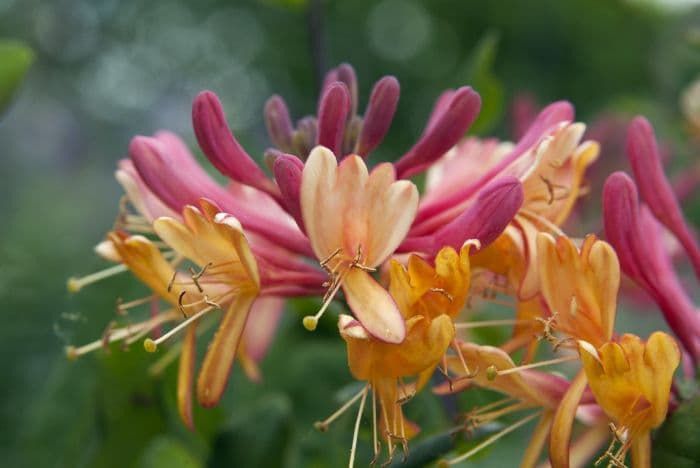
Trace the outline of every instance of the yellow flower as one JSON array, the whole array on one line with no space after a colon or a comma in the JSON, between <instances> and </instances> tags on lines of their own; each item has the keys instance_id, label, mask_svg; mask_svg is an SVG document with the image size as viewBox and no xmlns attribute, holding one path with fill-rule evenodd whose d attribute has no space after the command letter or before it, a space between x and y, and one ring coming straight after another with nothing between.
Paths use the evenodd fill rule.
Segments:
<instances>
[{"instance_id":1,"label":"yellow flower","mask_svg":"<svg viewBox=\"0 0 700 468\"><path fill-rule=\"evenodd\" d=\"M342 287L349 307L365 329L374 337L389 343L401 343L406 335L406 328L398 308L387 291L376 282L369 274L393 253L404 238L416 213L418 201L417 187L408 181L396 181L394 167L387 163L378 165L369 174L362 159L355 155L346 156L339 165L334 154L324 147L317 147L311 152L303 170L300 201L305 228L315 254L330 274L329 289L323 306L317 315L304 318L304 325L309 329L314 329L319 318L337 291Z\"/></svg>"},{"instance_id":2,"label":"yellow flower","mask_svg":"<svg viewBox=\"0 0 700 468\"><path fill-rule=\"evenodd\" d=\"M417 428L403 417L402 405L427 383L435 368L444 357L446 350L454 338L455 331L452 319L464 306L469 288L470 271L469 266L469 245L458 253L450 247L443 248L437 255L434 268L424 260L414 255L408 258L408 268L395 261L390 262L390 292L406 324L406 336L402 343L388 343L371 336L359 321L348 315L341 315L338 324L340 333L347 345L349 366L354 378L367 382L372 391L374 423L380 426L389 450L389 456L393 458L395 441L403 444L417 432ZM375 457L379 454L375 425ZM319 424L324 429L335 416ZM381 414L376 415L376 403L378 399ZM403 380L417 378L409 383Z\"/></svg>"},{"instance_id":3,"label":"yellow flower","mask_svg":"<svg viewBox=\"0 0 700 468\"><path fill-rule=\"evenodd\" d=\"M655 332L645 342L635 335L625 334L615 341L608 342L597 348L585 341L579 341L579 352L588 383L598 403L615 425L615 436L622 445L614 452L612 443L606 455L615 461L623 462L628 449L632 448L633 466L650 466L651 448L650 439L650 430L656 428L664 421L667 412L673 375L680 362L680 352L674 338L662 332Z\"/></svg>"}]
</instances>

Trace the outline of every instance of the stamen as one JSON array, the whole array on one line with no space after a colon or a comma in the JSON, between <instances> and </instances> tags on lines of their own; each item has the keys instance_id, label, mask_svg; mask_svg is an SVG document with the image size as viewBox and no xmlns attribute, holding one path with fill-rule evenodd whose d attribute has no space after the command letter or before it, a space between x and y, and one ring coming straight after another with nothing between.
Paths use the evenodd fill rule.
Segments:
<instances>
[{"instance_id":1,"label":"stamen","mask_svg":"<svg viewBox=\"0 0 700 468\"><path fill-rule=\"evenodd\" d=\"M329 425L339 417L361 397L366 390L369 385L364 385L366 386L344 404L335 412L333 414L323 421L318 421L314 423L314 427L318 430L322 432L327 431Z\"/></svg>"},{"instance_id":2,"label":"stamen","mask_svg":"<svg viewBox=\"0 0 700 468\"><path fill-rule=\"evenodd\" d=\"M447 298L449 302L453 302L454 300L453 296L446 291L445 289L441 288L434 288L436 287L428 289L431 292L435 292L441 294Z\"/></svg>"},{"instance_id":3,"label":"stamen","mask_svg":"<svg viewBox=\"0 0 700 468\"><path fill-rule=\"evenodd\" d=\"M101 348L105 345L105 337L108 344L109 343L130 337L145 330L149 331L166 322L177 319L178 315L173 312L161 314L141 323L117 329L111 329L109 333L99 339L80 347L70 346L66 347L66 354L69 359L76 359L82 355Z\"/></svg>"},{"instance_id":4,"label":"stamen","mask_svg":"<svg viewBox=\"0 0 700 468\"><path fill-rule=\"evenodd\" d=\"M452 347L456 352L465 371L466 376L462 376L462 378L470 379L476 377L479 371L478 367L474 372L471 372L462 353L458 343L456 339L452 339Z\"/></svg>"},{"instance_id":5,"label":"stamen","mask_svg":"<svg viewBox=\"0 0 700 468\"><path fill-rule=\"evenodd\" d=\"M532 322L534 320L520 319L506 319L502 320L489 320L474 322L459 323L455 323L454 325L456 329L471 329L485 327L499 326L514 325Z\"/></svg>"},{"instance_id":6,"label":"stamen","mask_svg":"<svg viewBox=\"0 0 700 468\"><path fill-rule=\"evenodd\" d=\"M519 372L525 370L535 368L567 362L579 359L578 355L571 355L530 364L502 370L498 370L494 365L489 366L486 370L488 380L494 380L497 376L501 376Z\"/></svg>"},{"instance_id":7,"label":"stamen","mask_svg":"<svg viewBox=\"0 0 700 468\"><path fill-rule=\"evenodd\" d=\"M356 419L354 428L349 465L347 465L351 468L354 466L354 460L355 456L360 423L369 387L369 384L366 384L362 392L362 397Z\"/></svg>"},{"instance_id":8,"label":"stamen","mask_svg":"<svg viewBox=\"0 0 700 468\"><path fill-rule=\"evenodd\" d=\"M144 349L148 352L156 352L158 345L162 343L172 336L177 333L190 324L211 311L217 309L217 307L210 306L202 310L183 321L163 335L155 340L149 338L149 339L144 340Z\"/></svg>"},{"instance_id":9,"label":"stamen","mask_svg":"<svg viewBox=\"0 0 700 468\"><path fill-rule=\"evenodd\" d=\"M113 266L88 275L80 278L72 277L67 280L67 290L72 293L76 293L82 289L83 287L123 272L129 268L124 264L118 264Z\"/></svg>"},{"instance_id":10,"label":"stamen","mask_svg":"<svg viewBox=\"0 0 700 468\"><path fill-rule=\"evenodd\" d=\"M464 461L495 442L506 435L521 427L542 414L542 411L538 411L526 417L497 433L489 437L479 444L464 454L452 460L441 460L438 464L439 467L448 467Z\"/></svg>"},{"instance_id":11,"label":"stamen","mask_svg":"<svg viewBox=\"0 0 700 468\"><path fill-rule=\"evenodd\" d=\"M120 298L117 299L117 313L122 316L126 315L128 310L135 307L151 302L156 296L152 295L146 297L126 302L122 302L122 299Z\"/></svg>"},{"instance_id":12,"label":"stamen","mask_svg":"<svg viewBox=\"0 0 700 468\"><path fill-rule=\"evenodd\" d=\"M376 392L372 388L372 416L373 442L374 456L372 460L370 461L370 465L374 465L378 459L381 451L381 445L378 441L377 428L377 411L376 396Z\"/></svg>"},{"instance_id":13,"label":"stamen","mask_svg":"<svg viewBox=\"0 0 700 468\"><path fill-rule=\"evenodd\" d=\"M613 466L617 468L627 468L625 461L626 453L629 447L629 440L627 440L627 430L624 428L617 428L613 423L609 423L609 427L612 433L612 439L609 445L603 454L595 461L594 466L597 466L607 460L608 462L608 467ZM617 451L614 451L616 443L620 443L621 445Z\"/></svg>"},{"instance_id":14,"label":"stamen","mask_svg":"<svg viewBox=\"0 0 700 468\"><path fill-rule=\"evenodd\" d=\"M333 279L335 283L327 296L324 300L322 306L318 312L314 316L308 315L303 318L303 325L306 329L310 331L314 331L317 327L318 321L330 304L333 298L341 286L344 272L340 274L339 273L338 277Z\"/></svg>"}]
</instances>

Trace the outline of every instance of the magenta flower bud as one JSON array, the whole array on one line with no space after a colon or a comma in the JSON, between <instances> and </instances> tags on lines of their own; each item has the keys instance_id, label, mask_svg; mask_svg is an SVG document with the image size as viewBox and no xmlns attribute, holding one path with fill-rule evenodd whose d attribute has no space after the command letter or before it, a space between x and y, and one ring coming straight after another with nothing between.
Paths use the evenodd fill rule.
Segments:
<instances>
[{"instance_id":1,"label":"magenta flower bud","mask_svg":"<svg viewBox=\"0 0 700 468\"><path fill-rule=\"evenodd\" d=\"M426 131L417 143L395 163L398 178L406 178L425 170L429 165L445 153L461 139L474 121L480 110L481 102L479 95L469 87L462 87L455 92L446 108L441 112L432 125L428 125Z\"/></svg>"},{"instance_id":2,"label":"magenta flower bud","mask_svg":"<svg viewBox=\"0 0 700 468\"><path fill-rule=\"evenodd\" d=\"M274 95L267 100L264 110L264 114L267 130L270 137L275 146L285 151L292 151L292 142L294 130L287 106L283 98L277 95Z\"/></svg>"},{"instance_id":3,"label":"magenta flower bud","mask_svg":"<svg viewBox=\"0 0 700 468\"><path fill-rule=\"evenodd\" d=\"M300 197L302 174L304 168L304 164L300 159L295 156L287 154L282 154L277 156L273 166L274 175L282 196L281 201L285 209L294 219L302 231L305 232L303 220L301 212Z\"/></svg>"},{"instance_id":4,"label":"magenta flower bud","mask_svg":"<svg viewBox=\"0 0 700 468\"><path fill-rule=\"evenodd\" d=\"M700 250L695 237L686 222L673 191L664 173L660 154L652 127L644 117L636 117L629 126L627 141L627 154L642 197L658 220L663 224L674 234L686 251L695 271L697 277L700 278Z\"/></svg>"},{"instance_id":5,"label":"magenta flower bud","mask_svg":"<svg viewBox=\"0 0 700 468\"><path fill-rule=\"evenodd\" d=\"M337 67L337 80L345 84L349 92L350 102L350 111L348 115L348 120L357 114L358 102L358 80L354 69L350 64L344 63Z\"/></svg>"},{"instance_id":6,"label":"magenta flower bud","mask_svg":"<svg viewBox=\"0 0 700 468\"><path fill-rule=\"evenodd\" d=\"M305 116L297 122L297 128L293 138L293 144L295 152L299 157L305 160L315 145L318 131L318 126L316 118L312 116Z\"/></svg>"},{"instance_id":7,"label":"magenta flower bud","mask_svg":"<svg viewBox=\"0 0 700 468\"><path fill-rule=\"evenodd\" d=\"M373 89L364 115L364 119L360 133L356 144L355 153L364 158L381 143L387 132L393 119L398 103L400 92L400 86L398 80L392 76L385 76L376 83Z\"/></svg>"},{"instance_id":8,"label":"magenta flower bud","mask_svg":"<svg viewBox=\"0 0 700 468\"><path fill-rule=\"evenodd\" d=\"M350 108L350 97L349 92L345 84L340 82L335 82L327 88L322 98L319 106L317 144L324 146L331 150L339 159L342 158L341 152L346 119Z\"/></svg>"},{"instance_id":9,"label":"magenta flower bud","mask_svg":"<svg viewBox=\"0 0 700 468\"><path fill-rule=\"evenodd\" d=\"M495 241L513 219L524 202L524 192L521 182L514 176L505 176L492 182L481 191L472 205L456 218L431 235L406 239L399 248L399 252L418 251L434 256L443 246L451 246L457 250L468 240L478 240L482 248Z\"/></svg>"},{"instance_id":10,"label":"magenta flower bud","mask_svg":"<svg viewBox=\"0 0 700 468\"><path fill-rule=\"evenodd\" d=\"M193 160L177 157L176 153L170 150L164 142L152 137L136 136L131 141L129 147L129 155L138 174L147 186L163 203L176 212L180 212L185 205L195 202L199 199L197 189L207 193L210 189L216 191L200 173L202 171Z\"/></svg>"},{"instance_id":11,"label":"magenta flower bud","mask_svg":"<svg viewBox=\"0 0 700 468\"><path fill-rule=\"evenodd\" d=\"M603 194L603 212L606 238L615 249L620 261L621 270L650 295L659 306L667 323L697 363L700 358L700 320L694 306L683 289L675 272L661 236L660 226L646 206L639 207L637 189L631 178L622 172L616 172L609 176L605 183Z\"/></svg>"},{"instance_id":12,"label":"magenta flower bud","mask_svg":"<svg viewBox=\"0 0 700 468\"><path fill-rule=\"evenodd\" d=\"M242 183L259 189L266 192L275 197L279 196L277 188L253 159L242 148L229 129L221 103L215 94L210 91L203 91L195 99L193 103L192 115L194 130L200 146L209 160L222 174Z\"/></svg>"}]
</instances>

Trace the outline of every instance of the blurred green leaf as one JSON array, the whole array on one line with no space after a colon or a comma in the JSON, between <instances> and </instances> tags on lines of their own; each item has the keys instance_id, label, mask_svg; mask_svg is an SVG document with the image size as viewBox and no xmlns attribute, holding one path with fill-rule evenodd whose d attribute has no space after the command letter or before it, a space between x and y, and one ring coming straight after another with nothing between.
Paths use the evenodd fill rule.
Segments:
<instances>
[{"instance_id":1,"label":"blurred green leaf","mask_svg":"<svg viewBox=\"0 0 700 468\"><path fill-rule=\"evenodd\" d=\"M0 112L9 104L12 97L22 81L29 67L32 63L34 59L34 52L25 44L18 41L4 40L0 40Z\"/></svg>"},{"instance_id":2,"label":"blurred green leaf","mask_svg":"<svg viewBox=\"0 0 700 468\"><path fill-rule=\"evenodd\" d=\"M209 466L283 466L292 433L292 412L289 398L281 394L273 394L261 400L251 409L241 413L230 427L219 434L214 443L212 453L208 463Z\"/></svg>"},{"instance_id":3,"label":"blurred green leaf","mask_svg":"<svg viewBox=\"0 0 700 468\"><path fill-rule=\"evenodd\" d=\"M659 430L656 435L653 448L653 466L694 467L700 466L700 419L700 397L695 397L694 399L684 403L671 415Z\"/></svg>"},{"instance_id":4,"label":"blurred green leaf","mask_svg":"<svg viewBox=\"0 0 700 468\"><path fill-rule=\"evenodd\" d=\"M173 437L165 436L160 436L153 439L143 453L137 465L140 468L198 468L204 465L192 455L182 443Z\"/></svg>"},{"instance_id":5,"label":"blurred green leaf","mask_svg":"<svg viewBox=\"0 0 700 468\"><path fill-rule=\"evenodd\" d=\"M494 31L488 31L478 42L466 62L462 76L466 79L466 83L472 86L481 95L482 105L480 113L469 132L475 134L483 134L492 129L500 119L503 113L504 99L504 88L502 82L493 74L493 68L499 44L499 34Z\"/></svg>"}]
</instances>

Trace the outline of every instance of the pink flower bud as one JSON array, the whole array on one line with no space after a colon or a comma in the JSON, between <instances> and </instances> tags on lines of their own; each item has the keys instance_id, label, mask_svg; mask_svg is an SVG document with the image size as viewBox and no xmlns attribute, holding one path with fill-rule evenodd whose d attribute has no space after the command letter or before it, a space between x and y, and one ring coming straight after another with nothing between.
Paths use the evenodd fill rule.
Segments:
<instances>
[{"instance_id":1,"label":"pink flower bud","mask_svg":"<svg viewBox=\"0 0 700 468\"><path fill-rule=\"evenodd\" d=\"M295 156L287 154L281 154L276 159L273 166L274 175L282 195L282 203L286 210L294 219L302 231L305 231L303 220L301 213L300 198L301 183L304 164L300 159Z\"/></svg>"},{"instance_id":2,"label":"pink flower bud","mask_svg":"<svg viewBox=\"0 0 700 468\"><path fill-rule=\"evenodd\" d=\"M609 176L605 183L603 195L603 210L606 237L617 252L622 270L657 302L668 324L688 351L696 360L700 359L700 320L692 303L685 292L674 270L669 256L664 247L659 224L646 206L639 207L637 189L631 178L622 172L617 172Z\"/></svg>"},{"instance_id":3,"label":"pink flower bud","mask_svg":"<svg viewBox=\"0 0 700 468\"><path fill-rule=\"evenodd\" d=\"M446 108L436 116L433 123L428 125L426 131L418 142L395 163L398 178L407 178L424 170L434 161L440 157L463 137L477 116L481 105L481 100L478 94L469 87L462 87L455 92Z\"/></svg>"},{"instance_id":4,"label":"pink flower bud","mask_svg":"<svg viewBox=\"0 0 700 468\"><path fill-rule=\"evenodd\" d=\"M377 82L374 87L364 116L364 120L362 126L355 151L361 157L366 158L369 153L376 148L383 139L387 132L391 124L398 103L400 91L400 86L398 80L392 76L386 76Z\"/></svg>"},{"instance_id":5,"label":"pink flower bud","mask_svg":"<svg viewBox=\"0 0 700 468\"><path fill-rule=\"evenodd\" d=\"M658 148L652 127L646 119L640 116L633 120L628 130L627 147L627 153L642 197L657 219L669 229L675 235L686 251L695 271L697 277L700 278L700 250L695 237L684 218L673 191L664 173Z\"/></svg>"},{"instance_id":6,"label":"pink flower bud","mask_svg":"<svg viewBox=\"0 0 700 468\"><path fill-rule=\"evenodd\" d=\"M252 158L244 150L232 134L228 126L222 106L216 95L210 91L203 91L195 99L193 104L192 115L194 130L200 146L211 163L223 174L232 179L259 189L276 197L280 196L277 188Z\"/></svg>"},{"instance_id":7,"label":"pink flower bud","mask_svg":"<svg viewBox=\"0 0 700 468\"><path fill-rule=\"evenodd\" d=\"M350 108L350 97L349 92L345 84L340 82L336 82L331 84L326 90L320 102L318 117L318 131L316 144L326 147L339 157L342 157L341 152L346 119Z\"/></svg>"},{"instance_id":8,"label":"pink flower bud","mask_svg":"<svg viewBox=\"0 0 700 468\"><path fill-rule=\"evenodd\" d=\"M285 151L292 151L292 141L294 129L291 120L287 105L283 99L279 95L274 95L267 100L264 110L265 120L268 133L275 146Z\"/></svg>"}]
</instances>

